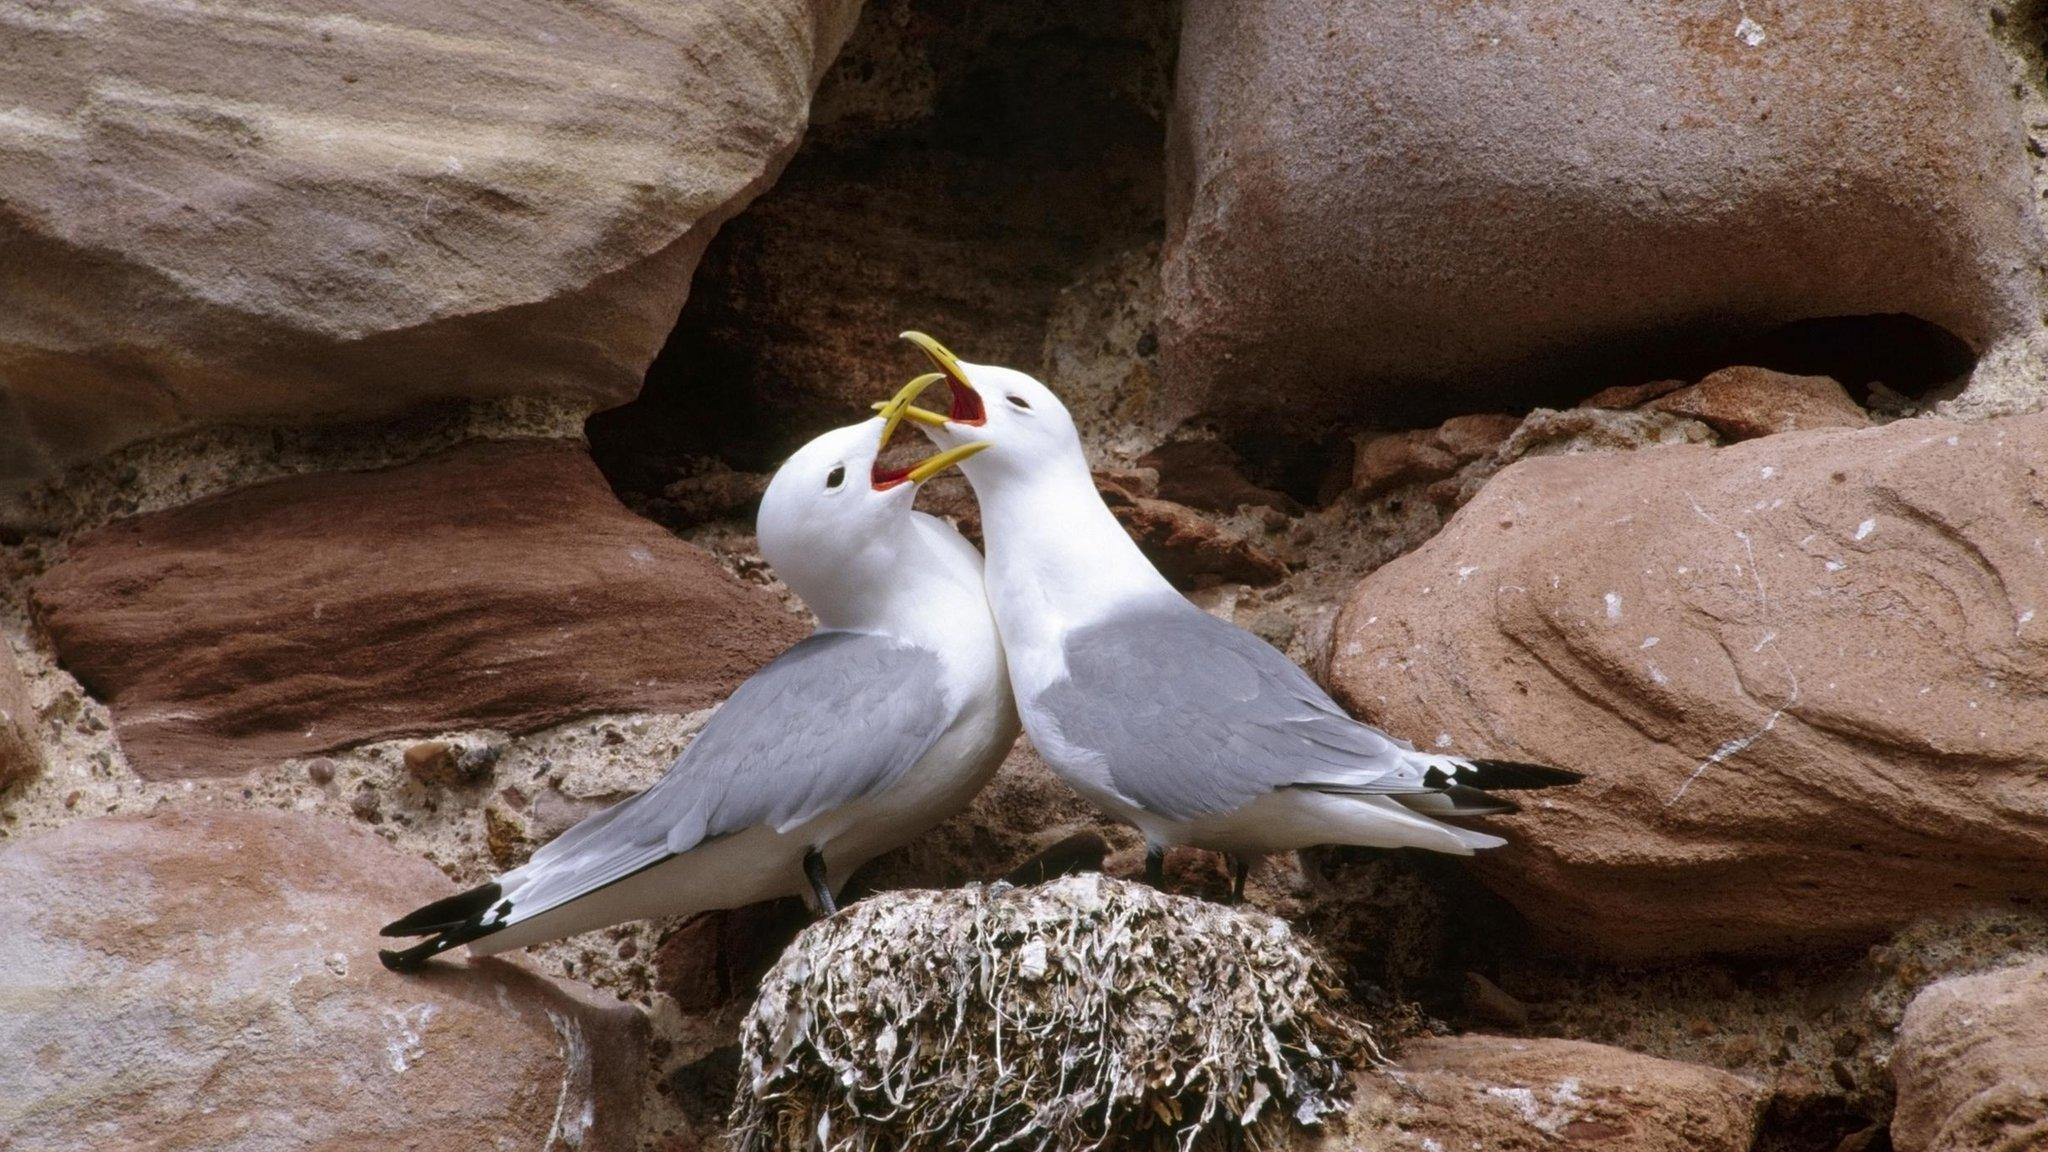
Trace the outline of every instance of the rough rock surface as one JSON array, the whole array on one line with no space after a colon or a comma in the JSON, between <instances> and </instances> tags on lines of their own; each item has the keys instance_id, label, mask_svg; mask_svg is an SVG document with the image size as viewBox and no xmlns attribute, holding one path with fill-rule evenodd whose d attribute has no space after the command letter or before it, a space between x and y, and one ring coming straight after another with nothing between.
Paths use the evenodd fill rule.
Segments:
<instances>
[{"instance_id":1,"label":"rough rock surface","mask_svg":"<svg viewBox=\"0 0 2048 1152\"><path fill-rule=\"evenodd\" d=\"M437 869L360 829L299 815L193 809L149 817L82 821L0 852L0 1102L0 1130L14 1152L93 1148L470 1148L572 1146L591 1152L634 1147L643 1028L635 1013L502 961L444 964L421 976L386 973L375 958L376 929L385 919L452 890Z\"/></svg>"},{"instance_id":2,"label":"rough rock surface","mask_svg":"<svg viewBox=\"0 0 2048 1152\"><path fill-rule=\"evenodd\" d=\"M1921 992L1904 1015L1892 1064L1898 1090L1898 1104L1890 1131L1896 1152L2008 1152L2048 1146L2048 959L1998 971L1942 981Z\"/></svg>"},{"instance_id":3,"label":"rough rock surface","mask_svg":"<svg viewBox=\"0 0 2048 1152\"><path fill-rule=\"evenodd\" d=\"M630 400L672 325L710 233L772 180L802 134L813 87L852 28L857 0L717 0L713 3L535 7L494 0L455 7L369 0L216 8L115 0L82 10L35 7L10 14L0 84L11 112L0 130L0 289L0 482L23 479L158 430L197 423L374 415L438 396L554 394L601 406Z\"/></svg>"},{"instance_id":4,"label":"rough rock surface","mask_svg":"<svg viewBox=\"0 0 2048 1152\"><path fill-rule=\"evenodd\" d=\"M1760 368L1737 366L1714 372L1695 384L1649 402L1648 408L1697 418L1729 441L1755 438L1782 432L1837 427L1856 428L1869 426L1869 416L1836 381L1828 377L1792 375Z\"/></svg>"},{"instance_id":5,"label":"rough rock surface","mask_svg":"<svg viewBox=\"0 0 2048 1152\"><path fill-rule=\"evenodd\" d=\"M1359 0L1193 0L1186 9L1169 145L1162 374L1219 413L1314 421L1337 411L1414 415L1521 399L1554 401L1586 371L1642 380L1688 348L1808 317L1906 313L1939 324L1979 350L2029 329L2038 235L2009 75L1978 9L1911 0L1840 0L1766 8L1700 0L1644 7L1566 0L1386 8Z\"/></svg>"},{"instance_id":6,"label":"rough rock surface","mask_svg":"<svg viewBox=\"0 0 2048 1152\"><path fill-rule=\"evenodd\" d=\"M1469 1149L1522 1152L1584 1146L1620 1152L1748 1152L1761 1118L1766 1094L1753 1082L1715 1069L1652 1057L1610 1046L1573 1041L1466 1035L1410 1041L1389 1072L1361 1077L1361 1093L1350 1114L1324 1138L1308 1146L1320 1152L1444 1152Z\"/></svg>"},{"instance_id":7,"label":"rough rock surface","mask_svg":"<svg viewBox=\"0 0 2048 1152\"><path fill-rule=\"evenodd\" d=\"M488 725L522 732L594 712L707 708L804 631L768 593L740 584L705 553L624 510L579 445L546 442L472 444L418 463L376 472L325 474L276 481L177 509L138 516L86 535L34 587L34 602L65 666L111 707L128 757L144 777L229 773L378 737Z\"/></svg>"},{"instance_id":8,"label":"rough rock surface","mask_svg":"<svg viewBox=\"0 0 2048 1152\"><path fill-rule=\"evenodd\" d=\"M43 762L41 742L37 729L37 714L14 656L4 638L0 638L0 790L39 771Z\"/></svg>"},{"instance_id":9,"label":"rough rock surface","mask_svg":"<svg viewBox=\"0 0 2048 1152\"><path fill-rule=\"evenodd\" d=\"M1047 372L1098 433L1148 449L1158 387L1155 331L1164 113L1172 72L1173 6L1068 0L961 4L953 0L869 0L846 49L820 86L804 145L771 190L725 229L705 255L690 300L638 403L592 422L594 450L624 488L657 492L669 482L677 444L758 471L926 368L920 353L895 337L905 327L928 331L969 360Z\"/></svg>"},{"instance_id":10,"label":"rough rock surface","mask_svg":"<svg viewBox=\"0 0 2048 1152\"><path fill-rule=\"evenodd\" d=\"M2048 756L2048 614L2048 479L2048 415L1963 424L1927 417L1862 431L1791 433L1718 449L1687 446L1522 461L1498 474L1429 544L1373 573L1357 590L1335 628L1330 679L1352 710L1422 745L1563 765L1589 774L1581 786L1549 791L1505 824L1516 844L1479 862L1484 877L1538 924L1552 945L1618 956L1796 948L1864 940L1930 911L2048 893L2048 785L2037 769Z\"/></svg>"}]
</instances>

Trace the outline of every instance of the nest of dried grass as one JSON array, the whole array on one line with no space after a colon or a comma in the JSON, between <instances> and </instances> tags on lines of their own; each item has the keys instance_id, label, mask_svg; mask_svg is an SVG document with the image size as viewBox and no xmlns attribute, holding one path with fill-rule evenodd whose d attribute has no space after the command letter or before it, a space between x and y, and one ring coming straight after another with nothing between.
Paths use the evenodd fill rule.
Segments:
<instances>
[{"instance_id":1,"label":"nest of dried grass","mask_svg":"<svg viewBox=\"0 0 2048 1152\"><path fill-rule=\"evenodd\" d=\"M1345 1105L1351 1070L1380 1059L1368 1027L1342 1014L1340 985L1330 968L1279 919L1087 874L1021 890L1003 885L880 894L804 931L768 975L742 1029L742 1062L732 1121L732 1146L745 1152L819 1148L863 1152L1193 1147L1212 1138L1256 1148L1280 1148L1291 1125L1310 1124Z\"/></svg>"}]
</instances>

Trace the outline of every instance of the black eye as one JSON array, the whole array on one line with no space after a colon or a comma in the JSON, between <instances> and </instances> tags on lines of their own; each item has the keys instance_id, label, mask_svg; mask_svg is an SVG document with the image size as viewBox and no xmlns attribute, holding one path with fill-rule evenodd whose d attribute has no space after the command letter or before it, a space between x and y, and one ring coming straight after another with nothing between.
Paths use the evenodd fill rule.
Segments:
<instances>
[{"instance_id":1,"label":"black eye","mask_svg":"<svg viewBox=\"0 0 2048 1152\"><path fill-rule=\"evenodd\" d=\"M1028 410L1031 408L1030 404L1020 396L1013 394L1008 394L1006 399L1010 404L1018 408Z\"/></svg>"},{"instance_id":2,"label":"black eye","mask_svg":"<svg viewBox=\"0 0 2048 1152\"><path fill-rule=\"evenodd\" d=\"M826 481L827 489L837 489L843 484L846 471L843 465L833 468L828 474Z\"/></svg>"}]
</instances>

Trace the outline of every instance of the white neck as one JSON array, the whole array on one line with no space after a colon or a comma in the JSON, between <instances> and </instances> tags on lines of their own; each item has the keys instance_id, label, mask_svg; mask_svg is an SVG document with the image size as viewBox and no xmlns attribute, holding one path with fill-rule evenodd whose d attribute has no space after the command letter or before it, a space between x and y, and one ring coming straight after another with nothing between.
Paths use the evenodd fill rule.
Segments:
<instances>
[{"instance_id":1,"label":"white neck","mask_svg":"<svg viewBox=\"0 0 2048 1152\"><path fill-rule=\"evenodd\" d=\"M818 619L821 629L880 633L940 650L961 640L960 630L989 627L980 566L972 548L945 524L916 512L892 519L885 533L868 541L858 554L823 574L811 574L790 584Z\"/></svg>"},{"instance_id":2,"label":"white neck","mask_svg":"<svg viewBox=\"0 0 2048 1152\"><path fill-rule=\"evenodd\" d=\"M973 479L982 513L989 596L1007 644L1040 641L1045 630L1064 631L1097 619L1120 603L1139 597L1178 594L1147 559L1101 499L1084 462L1078 459L1029 471L1015 470Z\"/></svg>"}]
</instances>

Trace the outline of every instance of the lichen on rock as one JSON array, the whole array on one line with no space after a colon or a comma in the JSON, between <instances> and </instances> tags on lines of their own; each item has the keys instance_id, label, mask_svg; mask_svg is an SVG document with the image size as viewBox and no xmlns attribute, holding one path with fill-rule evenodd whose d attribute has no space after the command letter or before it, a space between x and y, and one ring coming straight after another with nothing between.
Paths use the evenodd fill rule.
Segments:
<instances>
[{"instance_id":1,"label":"lichen on rock","mask_svg":"<svg viewBox=\"0 0 2048 1152\"><path fill-rule=\"evenodd\" d=\"M806 930L769 973L743 1026L740 1082L732 1116L732 1146L744 1152L806 1148L923 1149L1190 1147L1207 1135L1230 1133L1253 1147L1278 1147L1292 1124L1311 1124L1346 1105L1352 1069L1380 1059L1370 1028L1344 1014L1336 974L1281 920L1085 873L1028 889L999 885L880 894Z\"/></svg>"}]
</instances>

